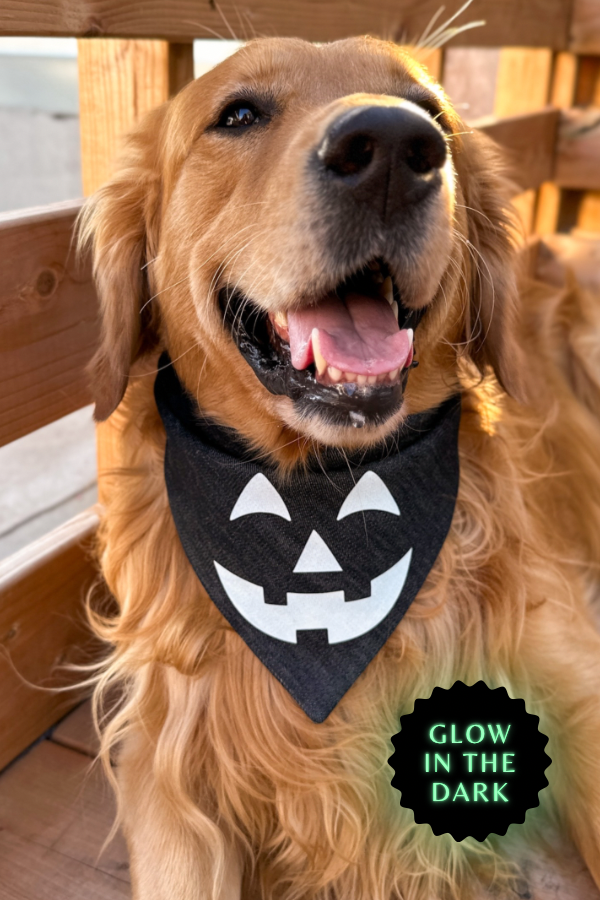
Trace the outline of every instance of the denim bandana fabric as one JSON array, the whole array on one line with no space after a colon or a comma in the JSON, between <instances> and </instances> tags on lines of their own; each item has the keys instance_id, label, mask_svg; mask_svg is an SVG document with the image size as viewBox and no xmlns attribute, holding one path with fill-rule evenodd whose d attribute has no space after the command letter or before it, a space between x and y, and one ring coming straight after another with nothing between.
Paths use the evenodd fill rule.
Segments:
<instances>
[{"instance_id":1,"label":"denim bandana fabric","mask_svg":"<svg viewBox=\"0 0 600 900\"><path fill-rule=\"evenodd\" d=\"M171 510L183 548L202 585L225 618L313 721L322 723L394 631L434 565L451 525L459 483L458 433L460 418L460 396L453 396L438 408L408 417L397 433L372 450L349 454L328 448L308 467L282 479L273 465L260 460L237 433L204 416L184 389L165 354L155 384L155 397L166 432L165 478Z\"/></svg>"}]
</instances>

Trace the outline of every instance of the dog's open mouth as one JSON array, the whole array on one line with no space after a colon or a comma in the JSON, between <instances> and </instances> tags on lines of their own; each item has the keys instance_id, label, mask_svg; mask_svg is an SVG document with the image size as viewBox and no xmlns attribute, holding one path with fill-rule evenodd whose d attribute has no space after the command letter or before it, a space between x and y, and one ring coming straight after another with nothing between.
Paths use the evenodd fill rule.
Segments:
<instances>
[{"instance_id":1,"label":"dog's open mouth","mask_svg":"<svg viewBox=\"0 0 600 900\"><path fill-rule=\"evenodd\" d=\"M273 394L285 394L293 400L297 411L304 417L321 414L332 424L359 427L381 424L400 408L409 369L414 365L414 334L421 312L404 306L387 264L382 259L374 259L315 301L295 310L267 314L238 290L225 287L220 291L220 303L224 318L240 351L264 386Z\"/></svg>"}]
</instances>

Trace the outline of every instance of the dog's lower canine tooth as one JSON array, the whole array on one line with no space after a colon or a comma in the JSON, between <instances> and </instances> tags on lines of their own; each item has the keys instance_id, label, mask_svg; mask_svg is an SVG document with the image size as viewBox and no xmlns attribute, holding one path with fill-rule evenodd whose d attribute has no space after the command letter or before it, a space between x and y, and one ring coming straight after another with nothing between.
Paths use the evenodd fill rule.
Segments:
<instances>
[{"instance_id":1,"label":"dog's lower canine tooth","mask_svg":"<svg viewBox=\"0 0 600 900\"><path fill-rule=\"evenodd\" d=\"M414 330L411 328L407 329L407 331L411 344L413 343L414 339Z\"/></svg>"},{"instance_id":2,"label":"dog's lower canine tooth","mask_svg":"<svg viewBox=\"0 0 600 900\"><path fill-rule=\"evenodd\" d=\"M287 328L288 324L287 313L284 311L279 311L273 315L273 320L278 326L282 328Z\"/></svg>"},{"instance_id":3,"label":"dog's lower canine tooth","mask_svg":"<svg viewBox=\"0 0 600 900\"><path fill-rule=\"evenodd\" d=\"M319 334L317 327L312 332L312 343L314 359L318 374L321 375L327 370L327 362L320 351Z\"/></svg>"},{"instance_id":4,"label":"dog's lower canine tooth","mask_svg":"<svg viewBox=\"0 0 600 900\"><path fill-rule=\"evenodd\" d=\"M392 301L391 306L393 312L396 319L398 319L399 310L398 308L398 304L396 301Z\"/></svg>"},{"instance_id":5,"label":"dog's lower canine tooth","mask_svg":"<svg viewBox=\"0 0 600 900\"><path fill-rule=\"evenodd\" d=\"M393 290L393 285L392 281L391 276L387 276L383 282L379 290L380 294L385 298L390 305L392 305L394 301Z\"/></svg>"},{"instance_id":6,"label":"dog's lower canine tooth","mask_svg":"<svg viewBox=\"0 0 600 900\"><path fill-rule=\"evenodd\" d=\"M399 372L399 368L394 370L388 373L389 375L390 380L393 381L395 380Z\"/></svg>"},{"instance_id":7,"label":"dog's lower canine tooth","mask_svg":"<svg viewBox=\"0 0 600 900\"><path fill-rule=\"evenodd\" d=\"M328 374L332 381L337 383L337 382L341 381L342 377L342 371L334 367L330 366L328 369Z\"/></svg>"}]
</instances>

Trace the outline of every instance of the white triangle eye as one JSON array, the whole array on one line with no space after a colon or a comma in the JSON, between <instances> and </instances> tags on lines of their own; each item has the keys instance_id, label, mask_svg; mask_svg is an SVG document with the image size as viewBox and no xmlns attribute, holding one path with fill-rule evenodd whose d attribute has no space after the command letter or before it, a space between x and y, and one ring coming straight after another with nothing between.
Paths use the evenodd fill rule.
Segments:
<instances>
[{"instance_id":1,"label":"white triangle eye","mask_svg":"<svg viewBox=\"0 0 600 900\"><path fill-rule=\"evenodd\" d=\"M352 489L344 501L337 517L338 521L351 514L369 510L385 511L399 516L400 511L394 498L382 479L375 472L367 471Z\"/></svg>"},{"instance_id":2,"label":"white triangle eye","mask_svg":"<svg viewBox=\"0 0 600 900\"><path fill-rule=\"evenodd\" d=\"M249 514L264 513L275 515L291 521L291 517L283 499L272 484L262 473L258 473L246 484L234 506L230 516L230 521Z\"/></svg>"},{"instance_id":3,"label":"white triangle eye","mask_svg":"<svg viewBox=\"0 0 600 900\"><path fill-rule=\"evenodd\" d=\"M317 531L313 530L308 539L299 558L293 571L295 573L335 572L342 571L342 569L332 552Z\"/></svg>"}]
</instances>

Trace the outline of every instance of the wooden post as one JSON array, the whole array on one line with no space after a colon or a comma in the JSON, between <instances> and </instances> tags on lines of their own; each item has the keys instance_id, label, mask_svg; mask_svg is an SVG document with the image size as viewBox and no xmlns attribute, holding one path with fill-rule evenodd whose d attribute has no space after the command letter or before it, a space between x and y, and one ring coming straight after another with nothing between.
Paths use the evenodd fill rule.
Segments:
<instances>
[{"instance_id":1,"label":"wooden post","mask_svg":"<svg viewBox=\"0 0 600 900\"><path fill-rule=\"evenodd\" d=\"M578 59L574 54L565 51L557 53L554 58L550 99L551 104L562 109L570 108L573 104L577 77ZM563 192L554 182L546 182L540 189L534 227L535 232L541 235L554 233L558 227Z\"/></svg>"},{"instance_id":2,"label":"wooden post","mask_svg":"<svg viewBox=\"0 0 600 900\"><path fill-rule=\"evenodd\" d=\"M514 48L502 48L499 61L494 108L494 115L501 117L537 111L546 105L549 99L552 71L552 51L548 49ZM530 234L534 228L537 191L528 190L514 198L513 203L521 219L526 234Z\"/></svg>"},{"instance_id":3,"label":"wooden post","mask_svg":"<svg viewBox=\"0 0 600 900\"><path fill-rule=\"evenodd\" d=\"M600 107L600 56L582 56L579 60L577 82L574 93L574 104L580 106L589 106ZM600 231L600 191L585 191L580 193L577 205L577 217L576 224L579 229L586 231Z\"/></svg>"},{"instance_id":4,"label":"wooden post","mask_svg":"<svg viewBox=\"0 0 600 900\"><path fill-rule=\"evenodd\" d=\"M85 194L89 195L110 177L113 162L123 137L147 112L165 101L193 78L193 43L178 44L155 40L80 39L78 43L80 119L83 185ZM97 427L97 443L99 494L101 502L106 498L102 475L118 464L118 436L114 423L110 419Z\"/></svg>"}]
</instances>

